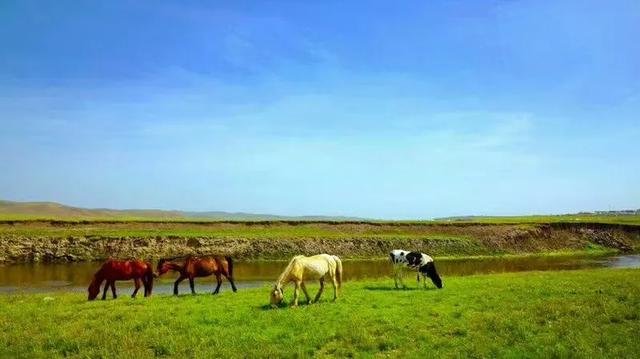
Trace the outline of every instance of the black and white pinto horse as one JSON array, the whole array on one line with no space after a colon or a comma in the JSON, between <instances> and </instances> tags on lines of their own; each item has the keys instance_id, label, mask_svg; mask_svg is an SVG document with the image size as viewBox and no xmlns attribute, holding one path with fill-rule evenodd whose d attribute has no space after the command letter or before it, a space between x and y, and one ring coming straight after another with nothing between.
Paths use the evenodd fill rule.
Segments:
<instances>
[{"instance_id":1,"label":"black and white pinto horse","mask_svg":"<svg viewBox=\"0 0 640 359\"><path fill-rule=\"evenodd\" d=\"M418 285L420 282L420 274L422 274L424 282L424 286L426 289L426 278L428 277L437 288L442 288L442 281L436 270L433 258L421 252L413 252L397 249L390 252L390 259L393 264L395 287L398 288L398 280L405 289L406 287L403 281L404 271L407 267L417 271L417 277Z\"/></svg>"}]
</instances>

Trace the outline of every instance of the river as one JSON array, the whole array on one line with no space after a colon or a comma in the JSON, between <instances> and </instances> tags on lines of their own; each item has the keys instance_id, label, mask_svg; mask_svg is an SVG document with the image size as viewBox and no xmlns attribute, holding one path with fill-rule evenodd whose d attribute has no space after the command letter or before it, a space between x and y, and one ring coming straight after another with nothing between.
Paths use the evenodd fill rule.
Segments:
<instances>
[{"instance_id":1,"label":"river","mask_svg":"<svg viewBox=\"0 0 640 359\"><path fill-rule=\"evenodd\" d=\"M495 273L528 271L569 270L593 268L640 268L640 255L570 256L492 257L467 259L444 259L436 261L437 268L442 277ZM85 262L66 264L12 264L0 265L0 293L69 292L84 292L95 271L100 267L100 263ZM258 287L274 282L287 263L282 261L235 262L235 278L239 288ZM343 260L345 282L355 279L391 277L391 266L387 259L377 260ZM173 280L178 276L173 273L166 273L154 286L154 293L171 293ZM213 277L196 279L196 292L211 292L215 281ZM184 281L180 288L181 293L189 293L188 281ZM132 287L132 282L118 282L118 288L128 288ZM225 279L222 290L230 290L229 286Z\"/></svg>"}]
</instances>

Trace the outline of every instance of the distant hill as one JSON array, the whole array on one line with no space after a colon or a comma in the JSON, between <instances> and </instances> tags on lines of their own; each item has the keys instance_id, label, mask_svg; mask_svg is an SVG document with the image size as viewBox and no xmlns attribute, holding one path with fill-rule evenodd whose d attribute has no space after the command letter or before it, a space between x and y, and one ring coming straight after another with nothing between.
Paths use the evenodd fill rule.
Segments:
<instances>
[{"instance_id":1,"label":"distant hill","mask_svg":"<svg viewBox=\"0 0 640 359\"><path fill-rule=\"evenodd\" d=\"M573 214L547 215L513 216L479 216L475 215L435 218L434 221L457 222L480 222L529 221L550 221L567 220L592 219L616 217L636 217L640 215L640 209L634 209L632 210L620 210L585 212L581 212Z\"/></svg>"},{"instance_id":2,"label":"distant hill","mask_svg":"<svg viewBox=\"0 0 640 359\"><path fill-rule=\"evenodd\" d=\"M356 217L332 216L284 216L265 214L257 214L237 212L210 211L204 212L197 212L170 210L144 209L128 209L122 210L99 208L94 209L74 207L52 202L19 202L0 200L0 217L23 218L57 218L66 219L70 218L79 219L110 219L129 218L152 219L181 219L204 220L227 220L250 221L272 220L337 221L361 221L367 219Z\"/></svg>"}]
</instances>

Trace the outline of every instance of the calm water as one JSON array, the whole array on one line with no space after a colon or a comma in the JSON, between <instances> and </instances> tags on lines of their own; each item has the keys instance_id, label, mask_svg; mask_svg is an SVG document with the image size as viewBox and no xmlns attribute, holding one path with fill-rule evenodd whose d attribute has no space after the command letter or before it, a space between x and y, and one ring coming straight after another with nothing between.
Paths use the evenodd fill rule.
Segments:
<instances>
[{"instance_id":1,"label":"calm water","mask_svg":"<svg viewBox=\"0 0 640 359\"><path fill-rule=\"evenodd\" d=\"M566 270L607 267L620 268L640 268L640 255L612 255L604 256L574 257L576 256L556 257L496 258L439 260L436 265L442 277L490 273L550 270ZM101 263L74 263L72 264L30 264L0 265L0 293L70 291L85 291L94 273L99 267ZM237 262L234 269L238 288L260 286L274 282L287 263L283 261L264 261L262 262ZM345 260L343 264L345 281L352 279L391 277L391 264L385 259L378 260ZM172 283L178 275L168 272L154 286L154 293L172 293ZM216 281L211 277L196 279L196 292L211 292ZM126 288L126 294L133 285L129 282L118 282L118 288ZM184 281L180 288L181 293L189 293L188 281ZM221 290L230 290L230 285L225 281Z\"/></svg>"}]
</instances>

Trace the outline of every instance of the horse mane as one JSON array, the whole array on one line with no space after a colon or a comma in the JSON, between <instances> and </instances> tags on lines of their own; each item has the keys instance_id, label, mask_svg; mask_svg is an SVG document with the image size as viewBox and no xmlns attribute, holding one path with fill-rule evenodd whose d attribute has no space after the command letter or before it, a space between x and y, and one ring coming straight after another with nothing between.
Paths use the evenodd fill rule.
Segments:
<instances>
[{"instance_id":1,"label":"horse mane","mask_svg":"<svg viewBox=\"0 0 640 359\"><path fill-rule=\"evenodd\" d=\"M93 276L92 280L88 288L89 292L89 299L92 300L96 298L99 292L100 288L101 285L105 278L102 272L102 268L96 272Z\"/></svg>"},{"instance_id":2,"label":"horse mane","mask_svg":"<svg viewBox=\"0 0 640 359\"><path fill-rule=\"evenodd\" d=\"M281 274L278 279L276 283L276 286L280 285L281 288L285 286L283 285L287 283L282 283L285 279L288 274L292 271L293 263L297 260L299 256L295 256L295 257L291 259L289 263L285 269Z\"/></svg>"},{"instance_id":3,"label":"horse mane","mask_svg":"<svg viewBox=\"0 0 640 359\"><path fill-rule=\"evenodd\" d=\"M99 282L100 284L103 279L104 281L104 276L98 270L93 276L90 286L97 285Z\"/></svg>"}]
</instances>

